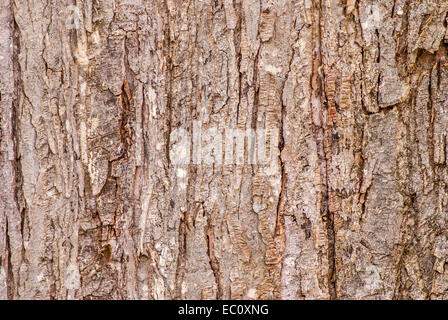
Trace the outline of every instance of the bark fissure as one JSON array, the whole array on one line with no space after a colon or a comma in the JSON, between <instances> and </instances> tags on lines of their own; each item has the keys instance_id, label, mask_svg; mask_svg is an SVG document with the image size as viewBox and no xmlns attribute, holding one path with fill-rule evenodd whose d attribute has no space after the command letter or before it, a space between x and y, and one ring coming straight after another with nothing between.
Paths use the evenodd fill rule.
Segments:
<instances>
[{"instance_id":1,"label":"bark fissure","mask_svg":"<svg viewBox=\"0 0 448 320\"><path fill-rule=\"evenodd\" d=\"M137 1L117 0L64 2L11 0L0 3L0 177L3 183L0 195L0 299L447 299L448 293L446 216L448 212L447 127L448 66L447 45L448 1L427 0L424 5L417 1L386 0L344 1L209 1ZM274 165L248 162L249 140L244 136L243 163L237 163L237 142L232 147L233 164L218 162L217 149L225 157L225 135L232 130L268 133L266 153L275 154ZM201 127L200 149L194 140L196 126ZM177 163L183 157L190 157L186 163Z\"/></svg>"}]
</instances>

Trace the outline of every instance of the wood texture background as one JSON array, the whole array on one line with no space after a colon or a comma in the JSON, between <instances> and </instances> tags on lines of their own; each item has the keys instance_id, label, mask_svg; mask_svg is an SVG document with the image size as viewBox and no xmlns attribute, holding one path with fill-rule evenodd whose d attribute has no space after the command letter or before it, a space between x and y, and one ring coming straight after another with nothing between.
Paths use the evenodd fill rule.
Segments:
<instances>
[{"instance_id":1,"label":"wood texture background","mask_svg":"<svg viewBox=\"0 0 448 320\"><path fill-rule=\"evenodd\" d=\"M0 0L0 299L447 299L448 295L448 177L447 161L448 97L447 23L448 1L442 0L47 0ZM180 128L192 133L194 120L204 128L279 129L278 165L272 175L265 175L259 165L190 165L180 169L172 163L170 133Z\"/></svg>"}]
</instances>

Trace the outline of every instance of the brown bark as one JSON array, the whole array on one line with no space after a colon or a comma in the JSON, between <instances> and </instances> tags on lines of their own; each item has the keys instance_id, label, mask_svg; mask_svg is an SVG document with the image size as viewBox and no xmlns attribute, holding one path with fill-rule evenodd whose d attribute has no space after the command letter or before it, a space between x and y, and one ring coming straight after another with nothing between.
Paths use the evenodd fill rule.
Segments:
<instances>
[{"instance_id":1,"label":"brown bark","mask_svg":"<svg viewBox=\"0 0 448 320\"><path fill-rule=\"evenodd\" d=\"M73 0L0 0L0 299L448 299L448 229L448 200L447 139L448 119L447 0ZM275 157L270 166L250 161L251 134L263 130L270 134L267 152ZM237 161L237 144L224 139L224 133L237 129L247 134L243 158ZM178 163L180 154L193 156L189 164ZM213 140L212 130L222 133L223 141ZM199 126L203 134L201 142L194 139ZM225 161L230 146L232 161Z\"/></svg>"}]
</instances>

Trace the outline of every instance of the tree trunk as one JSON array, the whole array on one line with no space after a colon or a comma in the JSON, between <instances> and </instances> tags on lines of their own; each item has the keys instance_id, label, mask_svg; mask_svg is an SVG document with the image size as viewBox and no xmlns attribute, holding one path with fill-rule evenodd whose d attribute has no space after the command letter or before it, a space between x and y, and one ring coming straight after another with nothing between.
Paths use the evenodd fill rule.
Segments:
<instances>
[{"instance_id":1,"label":"tree trunk","mask_svg":"<svg viewBox=\"0 0 448 320\"><path fill-rule=\"evenodd\" d=\"M448 192L447 141L448 117L447 0L0 0L0 299L448 299Z\"/></svg>"}]
</instances>

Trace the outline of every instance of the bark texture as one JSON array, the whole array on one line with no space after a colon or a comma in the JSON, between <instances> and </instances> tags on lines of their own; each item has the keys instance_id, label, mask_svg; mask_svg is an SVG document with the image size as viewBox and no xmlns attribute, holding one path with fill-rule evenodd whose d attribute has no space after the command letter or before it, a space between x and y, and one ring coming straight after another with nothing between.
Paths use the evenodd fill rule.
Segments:
<instances>
[{"instance_id":1,"label":"bark texture","mask_svg":"<svg viewBox=\"0 0 448 320\"><path fill-rule=\"evenodd\" d=\"M448 192L447 141L448 117L447 0L0 0L0 299L448 299ZM176 165L171 152L178 142L171 133L179 128L192 133L198 123L203 129L278 129L274 151L278 162L267 175L263 165L246 163ZM205 149L213 145L205 138L200 144Z\"/></svg>"}]
</instances>

